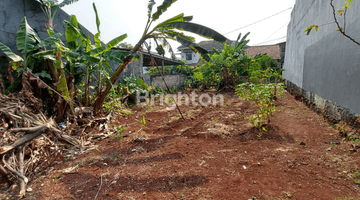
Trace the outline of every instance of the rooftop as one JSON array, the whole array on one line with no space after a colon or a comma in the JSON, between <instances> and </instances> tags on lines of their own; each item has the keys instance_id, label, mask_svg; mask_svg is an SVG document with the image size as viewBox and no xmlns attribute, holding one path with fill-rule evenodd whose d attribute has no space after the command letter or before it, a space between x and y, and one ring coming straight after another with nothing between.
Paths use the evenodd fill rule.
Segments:
<instances>
[{"instance_id":1,"label":"rooftop","mask_svg":"<svg viewBox=\"0 0 360 200\"><path fill-rule=\"evenodd\" d=\"M247 48L244 49L250 57L254 58L256 55L261 54L266 54L270 56L274 59L281 59L280 51L280 47L279 44L275 44L277 45L273 45L255 46L251 46Z\"/></svg>"}]
</instances>

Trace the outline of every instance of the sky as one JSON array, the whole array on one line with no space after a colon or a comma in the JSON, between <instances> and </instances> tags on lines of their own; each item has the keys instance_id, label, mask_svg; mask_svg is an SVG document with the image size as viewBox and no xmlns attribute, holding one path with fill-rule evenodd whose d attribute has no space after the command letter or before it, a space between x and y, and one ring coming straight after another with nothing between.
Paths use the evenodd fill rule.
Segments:
<instances>
[{"instance_id":1,"label":"sky","mask_svg":"<svg viewBox=\"0 0 360 200\"><path fill-rule=\"evenodd\" d=\"M229 40L236 40L239 33L245 34L250 31L249 37L250 41L248 45L253 46L278 43L284 41L287 31L287 26L290 20L292 8L295 4L295 0L224 0L220 1L216 0L177 0L155 23L155 24L166 20L178 14L183 13L187 16L193 16L192 22L204 25L215 30L220 33L225 35ZM122 34L127 33L128 37L123 42L135 45L141 37L147 21L147 8L148 0L81 0L70 5L61 8L69 14L76 15L79 22L91 32L95 34L97 31L95 20L95 14L92 5L95 2L100 20L101 40L105 43ZM208 39L188 33L185 34L195 36L196 42L204 41ZM171 44L175 52L177 52L176 48L181 45L173 40ZM158 6L162 4L164 0L155 0L156 3L153 10ZM253 25L249 25L261 20L262 21Z\"/></svg>"}]
</instances>

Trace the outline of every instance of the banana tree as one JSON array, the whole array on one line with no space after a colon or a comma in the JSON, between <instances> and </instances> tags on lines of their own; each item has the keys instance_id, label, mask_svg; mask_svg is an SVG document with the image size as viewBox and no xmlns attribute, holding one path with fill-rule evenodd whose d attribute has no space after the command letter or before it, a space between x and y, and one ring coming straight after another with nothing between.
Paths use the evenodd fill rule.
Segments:
<instances>
[{"instance_id":1,"label":"banana tree","mask_svg":"<svg viewBox=\"0 0 360 200\"><path fill-rule=\"evenodd\" d=\"M160 18L159 17L172 5L178 0L165 0L157 9L154 13L152 11L155 4L155 0L151 0L148 4L148 20L146 24L145 29L142 36L139 41L131 51L133 54L139 51L146 40L151 39L170 39L178 41L184 45L194 49L201 52L206 55L207 51L194 43L194 38L186 36L181 32L174 31L176 30L174 29L188 31L194 33L204 36L208 38L212 38L220 42L226 42L228 39L217 32L207 27L197 24L188 22L192 20L192 17L184 16L184 14L182 13L160 23L154 26L151 25ZM116 81L120 75L127 66L132 61L132 57L128 56L120 63L108 82L100 91L97 95L95 99L94 109L94 113L97 114L100 112L104 101L112 86Z\"/></svg>"},{"instance_id":2,"label":"banana tree","mask_svg":"<svg viewBox=\"0 0 360 200\"><path fill-rule=\"evenodd\" d=\"M57 12L60 8L78 1L79 0L65 0L60 3L59 4L58 0L35 0L40 3L41 8L43 11L48 21L46 25L47 27L48 28L52 30L54 29L54 25L53 23L55 16Z\"/></svg>"},{"instance_id":3,"label":"banana tree","mask_svg":"<svg viewBox=\"0 0 360 200\"><path fill-rule=\"evenodd\" d=\"M61 33L55 34L43 40L41 40L37 34L29 25L25 16L20 25L19 29L17 33L16 45L18 50L22 53L22 57L12 52L10 48L0 42L0 49L11 59L10 63L12 70L17 70L19 77L16 79L21 80L21 75L23 70L32 70L33 65L32 67L31 63L34 63L35 58L34 55L38 52L43 50L47 46L51 45L55 40L59 39L62 35ZM11 88L16 88L20 81L16 81L6 90L11 92ZM48 74L39 73L35 75L49 78ZM55 60L55 58L47 55L42 58L47 59L51 59Z\"/></svg>"},{"instance_id":4,"label":"banana tree","mask_svg":"<svg viewBox=\"0 0 360 200\"><path fill-rule=\"evenodd\" d=\"M94 37L95 44L94 45L90 39L90 35L85 35L85 34L78 22L76 16L72 15L70 21L64 20L64 23L67 27L65 32L66 40L66 45L59 40L55 43L57 48L62 54L67 61L68 67L68 75L72 75L71 71L76 71L76 69L82 68L85 72L85 105L89 105L89 90L91 78L96 71L98 73L97 80L98 84L98 88L101 88L103 81L107 81L110 77L108 73L112 71L109 61L121 63L124 58L129 56L132 57L137 56L131 52L116 50L110 50L117 45L127 37L126 33L115 38L103 46L100 40L100 22L95 4L93 4L96 17L97 32ZM52 50L41 52L36 55L52 55Z\"/></svg>"}]
</instances>

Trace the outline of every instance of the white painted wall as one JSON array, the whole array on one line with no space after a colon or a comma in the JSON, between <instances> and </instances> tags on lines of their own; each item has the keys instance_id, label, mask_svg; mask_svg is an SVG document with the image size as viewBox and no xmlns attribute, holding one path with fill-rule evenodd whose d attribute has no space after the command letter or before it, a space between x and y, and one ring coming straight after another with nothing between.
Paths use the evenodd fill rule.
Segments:
<instances>
[{"instance_id":1,"label":"white painted wall","mask_svg":"<svg viewBox=\"0 0 360 200\"><path fill-rule=\"evenodd\" d=\"M186 60L188 64L196 64L198 63L200 59L200 55L198 53L191 51L193 50L188 49L186 50L182 50L181 53L181 60ZM192 60L188 60L186 59L186 55L187 53L191 53L192 55Z\"/></svg>"}]
</instances>

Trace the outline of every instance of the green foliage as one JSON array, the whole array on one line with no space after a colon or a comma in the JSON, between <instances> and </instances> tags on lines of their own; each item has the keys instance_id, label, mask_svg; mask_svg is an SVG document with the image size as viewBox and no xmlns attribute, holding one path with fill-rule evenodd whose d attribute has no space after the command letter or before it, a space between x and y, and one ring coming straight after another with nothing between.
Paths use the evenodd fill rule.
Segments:
<instances>
[{"instance_id":1,"label":"green foliage","mask_svg":"<svg viewBox=\"0 0 360 200\"><path fill-rule=\"evenodd\" d=\"M136 94L136 91L151 91L151 86L147 85L142 79L137 78L133 76L128 76L126 77L125 77L119 81L119 86L118 86L123 93L124 94Z\"/></svg>"},{"instance_id":2,"label":"green foliage","mask_svg":"<svg viewBox=\"0 0 360 200\"><path fill-rule=\"evenodd\" d=\"M256 128L263 131L268 131L263 127L266 123L270 122L270 118L276 109L274 102L278 97L282 96L283 92L284 85L280 82L282 79L281 72L284 70L277 70L269 67L265 69L262 69L261 65L258 63L250 66L248 70L249 76L249 82L244 83L240 84L238 89L236 89L236 94L243 99L248 100L254 102L258 109L256 114L249 117L250 123Z\"/></svg>"},{"instance_id":3,"label":"green foliage","mask_svg":"<svg viewBox=\"0 0 360 200\"><path fill-rule=\"evenodd\" d=\"M340 10L337 11L337 13L340 17L341 16L345 13L347 9L349 9L353 1L354 0L346 0L344 5L342 6Z\"/></svg>"},{"instance_id":4,"label":"green foliage","mask_svg":"<svg viewBox=\"0 0 360 200\"><path fill-rule=\"evenodd\" d=\"M116 130L116 134L115 132L114 134L110 136L110 138L114 138L115 139L119 142L121 142L122 137L123 139L123 135L125 131L125 130L123 126L117 126Z\"/></svg>"},{"instance_id":5,"label":"green foliage","mask_svg":"<svg viewBox=\"0 0 360 200\"><path fill-rule=\"evenodd\" d=\"M344 27L345 29L345 16L347 9L349 9L354 0L346 0L344 5L338 10L336 12L340 17L344 16ZM335 13L335 9L333 5L333 0L331 0L330 3L330 4L333 9L333 11L335 22L339 31L344 35L345 35L349 38L351 38L351 40L357 44L360 44L354 40L349 36L345 34L345 30L343 30L343 27L340 26L336 18ZM319 28L319 25L315 25L315 24L310 26L305 30L303 31L307 34L308 36L314 27L317 32Z\"/></svg>"},{"instance_id":6,"label":"green foliage","mask_svg":"<svg viewBox=\"0 0 360 200\"><path fill-rule=\"evenodd\" d=\"M357 170L353 175L352 173L352 176L347 179L351 181L352 181L360 186L360 174Z\"/></svg>"},{"instance_id":7,"label":"green foliage","mask_svg":"<svg viewBox=\"0 0 360 200\"><path fill-rule=\"evenodd\" d=\"M0 41L0 50L4 52L3 53L7 56L12 60L15 62L20 62L24 60L19 56L12 52L11 49L2 43Z\"/></svg>"},{"instance_id":8,"label":"green foliage","mask_svg":"<svg viewBox=\"0 0 360 200\"><path fill-rule=\"evenodd\" d=\"M194 67L193 66L185 65L178 65L176 68L176 72L179 73L183 73L187 75L189 75L193 74Z\"/></svg>"},{"instance_id":9,"label":"green foliage","mask_svg":"<svg viewBox=\"0 0 360 200\"><path fill-rule=\"evenodd\" d=\"M161 71L161 73L166 74L170 74L174 71L176 71L177 67L175 66L164 66L164 71L162 71L162 67L159 67ZM152 67L148 68L149 71L145 74L148 75L160 75L159 71L158 71L157 67Z\"/></svg>"},{"instance_id":10,"label":"green foliage","mask_svg":"<svg viewBox=\"0 0 360 200\"><path fill-rule=\"evenodd\" d=\"M152 20L155 21L170 7L173 3L177 1L178 0L165 0L161 6L158 6L157 10L152 16Z\"/></svg>"},{"instance_id":11,"label":"green foliage","mask_svg":"<svg viewBox=\"0 0 360 200\"><path fill-rule=\"evenodd\" d=\"M165 28L169 29L173 29L175 28L179 30L182 30L197 34L208 39L213 39L216 41L224 43L225 42L228 40L227 38L216 31L209 28L205 26L199 24L188 22L172 22L162 26Z\"/></svg>"},{"instance_id":12,"label":"green foliage","mask_svg":"<svg viewBox=\"0 0 360 200\"><path fill-rule=\"evenodd\" d=\"M306 36L307 34L308 36L314 27L317 32L319 28L319 26L318 25L313 25L309 26L304 32L306 33Z\"/></svg>"},{"instance_id":13,"label":"green foliage","mask_svg":"<svg viewBox=\"0 0 360 200\"><path fill-rule=\"evenodd\" d=\"M220 51L215 49L212 50L209 61L205 61L204 63L194 70L193 81L194 79L194 84L204 88L209 87L219 87L225 81L229 81L234 84L242 82L240 78L244 73L251 63L251 59L246 53L243 49L245 45L249 42L246 38L249 34L245 35L240 41L241 35L240 33L238 40L235 44L231 45L223 44L223 50Z\"/></svg>"}]
</instances>

